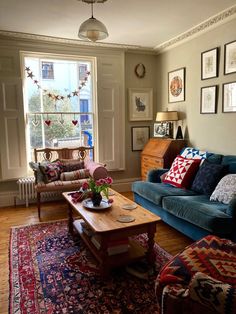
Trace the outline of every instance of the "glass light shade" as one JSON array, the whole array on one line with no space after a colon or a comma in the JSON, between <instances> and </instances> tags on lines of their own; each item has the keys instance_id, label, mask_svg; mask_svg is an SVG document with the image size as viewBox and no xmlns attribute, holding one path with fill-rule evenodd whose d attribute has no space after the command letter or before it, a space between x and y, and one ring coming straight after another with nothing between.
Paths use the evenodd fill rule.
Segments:
<instances>
[{"instance_id":1,"label":"glass light shade","mask_svg":"<svg viewBox=\"0 0 236 314\"><path fill-rule=\"evenodd\" d=\"M167 121L178 121L178 112L176 111L164 111L162 112L157 112L156 117L156 121L162 122Z\"/></svg>"},{"instance_id":2,"label":"glass light shade","mask_svg":"<svg viewBox=\"0 0 236 314\"><path fill-rule=\"evenodd\" d=\"M82 39L88 39L91 41L95 42L98 40L102 40L108 37L108 32L104 24L95 18L93 17L89 18L89 19L82 23L79 29L78 37Z\"/></svg>"}]
</instances>

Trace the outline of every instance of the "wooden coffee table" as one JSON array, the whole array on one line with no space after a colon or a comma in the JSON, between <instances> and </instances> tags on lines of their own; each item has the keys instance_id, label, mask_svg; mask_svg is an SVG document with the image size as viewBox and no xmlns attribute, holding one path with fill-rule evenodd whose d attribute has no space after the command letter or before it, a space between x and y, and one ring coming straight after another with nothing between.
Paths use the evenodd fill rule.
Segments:
<instances>
[{"instance_id":1,"label":"wooden coffee table","mask_svg":"<svg viewBox=\"0 0 236 314\"><path fill-rule=\"evenodd\" d=\"M154 243L154 237L156 230L156 224L161 218L138 205L135 209L129 210L121 208L123 204L137 204L115 191L111 190L115 194L111 197L114 201L111 207L104 210L93 210L86 208L80 203L74 204L69 191L62 194L68 203L68 223L69 231L73 234L75 229L79 232L81 237L89 249L98 261L103 275L108 274L110 269L114 267L125 265L146 256L149 263L153 265L154 259L153 249ZM146 232L148 236L148 246L146 250L136 241L129 238L129 249L127 252L114 255L108 255L108 246L111 240L121 240L133 236L138 235ZM92 242L90 237L83 231L78 220L73 219L73 212L80 216L94 233L100 237L100 249L97 249ZM118 217L125 215L135 217L134 221L124 223L117 221Z\"/></svg>"}]
</instances>

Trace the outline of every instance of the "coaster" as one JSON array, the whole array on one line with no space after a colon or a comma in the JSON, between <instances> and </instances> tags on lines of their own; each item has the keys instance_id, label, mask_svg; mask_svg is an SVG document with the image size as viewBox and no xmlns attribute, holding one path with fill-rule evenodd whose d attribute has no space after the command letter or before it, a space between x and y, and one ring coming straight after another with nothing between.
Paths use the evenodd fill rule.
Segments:
<instances>
[{"instance_id":1,"label":"coaster","mask_svg":"<svg viewBox=\"0 0 236 314\"><path fill-rule=\"evenodd\" d=\"M117 221L124 223L126 223L134 221L136 219L132 216L126 215L122 215L118 217Z\"/></svg>"},{"instance_id":2,"label":"coaster","mask_svg":"<svg viewBox=\"0 0 236 314\"><path fill-rule=\"evenodd\" d=\"M125 203L127 204L123 204L122 207L123 209L130 210L137 208L137 204L133 204Z\"/></svg>"}]
</instances>

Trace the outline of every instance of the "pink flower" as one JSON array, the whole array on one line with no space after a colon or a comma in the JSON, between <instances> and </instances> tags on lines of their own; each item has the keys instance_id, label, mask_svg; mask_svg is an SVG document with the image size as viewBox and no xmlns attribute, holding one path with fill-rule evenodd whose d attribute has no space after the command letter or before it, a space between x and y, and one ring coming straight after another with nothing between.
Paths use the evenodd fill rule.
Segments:
<instances>
[{"instance_id":1,"label":"pink flower","mask_svg":"<svg viewBox=\"0 0 236 314\"><path fill-rule=\"evenodd\" d=\"M89 188L89 184L87 182L83 182L82 187L83 190L87 190Z\"/></svg>"},{"instance_id":2,"label":"pink flower","mask_svg":"<svg viewBox=\"0 0 236 314\"><path fill-rule=\"evenodd\" d=\"M102 184L106 184L106 183L105 179L100 179L96 181L96 185L99 186L104 185Z\"/></svg>"},{"instance_id":3,"label":"pink flower","mask_svg":"<svg viewBox=\"0 0 236 314\"><path fill-rule=\"evenodd\" d=\"M113 183L113 179L110 177L108 177L105 179L107 184L110 185Z\"/></svg>"}]
</instances>

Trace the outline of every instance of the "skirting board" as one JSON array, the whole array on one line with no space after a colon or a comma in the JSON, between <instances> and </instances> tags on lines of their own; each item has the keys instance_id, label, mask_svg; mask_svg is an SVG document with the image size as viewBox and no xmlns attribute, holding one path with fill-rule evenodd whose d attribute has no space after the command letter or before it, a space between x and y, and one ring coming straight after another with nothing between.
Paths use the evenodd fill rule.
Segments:
<instances>
[{"instance_id":1,"label":"skirting board","mask_svg":"<svg viewBox=\"0 0 236 314\"><path fill-rule=\"evenodd\" d=\"M25 204L25 201L24 200L20 200L17 198L18 194L18 193L17 189L16 191L12 191L0 192L0 208L3 207L15 206L15 200L17 205L24 204ZM126 192L131 191L131 187L132 183L136 181L141 180L140 178L126 178L128 179L114 180L114 181L112 185L112 188L117 191L120 192ZM30 200L30 203L34 203L37 201L35 200Z\"/></svg>"}]
</instances>

